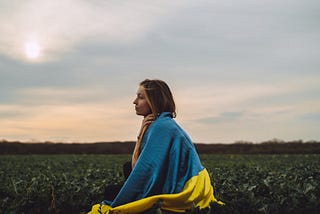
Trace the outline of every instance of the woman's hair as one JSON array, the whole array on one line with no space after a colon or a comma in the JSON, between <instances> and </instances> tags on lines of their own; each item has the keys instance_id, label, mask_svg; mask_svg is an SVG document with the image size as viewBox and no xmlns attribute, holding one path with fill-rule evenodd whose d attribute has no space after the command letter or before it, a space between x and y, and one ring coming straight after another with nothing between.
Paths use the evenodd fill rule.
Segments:
<instances>
[{"instance_id":1,"label":"woman's hair","mask_svg":"<svg viewBox=\"0 0 320 214\"><path fill-rule=\"evenodd\" d=\"M176 118L176 108L172 93L171 92L170 88L168 86L164 81L155 79L155 80L146 79L140 83L140 87L141 85L145 90L147 96L146 98L152 112L156 117L163 112L170 112L174 118L175 116Z\"/></svg>"}]
</instances>

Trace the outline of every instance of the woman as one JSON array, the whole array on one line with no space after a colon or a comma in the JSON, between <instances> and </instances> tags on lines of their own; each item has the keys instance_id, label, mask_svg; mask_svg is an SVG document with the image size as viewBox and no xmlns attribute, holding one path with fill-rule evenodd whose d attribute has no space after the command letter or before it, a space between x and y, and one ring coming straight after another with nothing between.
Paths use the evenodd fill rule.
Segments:
<instances>
[{"instance_id":1,"label":"woman","mask_svg":"<svg viewBox=\"0 0 320 214\"><path fill-rule=\"evenodd\" d=\"M117 195L112 201L104 201L100 204L94 205L90 213L141 213L157 206L159 209L174 212L187 212L194 208L203 209L209 208L211 203L223 204L214 197L213 190L210 179L206 169L202 166L197 153L191 140L181 127L173 119L176 115L176 106L171 92L167 84L161 80L152 80L146 79L140 83L134 102L136 114L144 117L132 157L132 170L126 181Z\"/></svg>"}]
</instances>

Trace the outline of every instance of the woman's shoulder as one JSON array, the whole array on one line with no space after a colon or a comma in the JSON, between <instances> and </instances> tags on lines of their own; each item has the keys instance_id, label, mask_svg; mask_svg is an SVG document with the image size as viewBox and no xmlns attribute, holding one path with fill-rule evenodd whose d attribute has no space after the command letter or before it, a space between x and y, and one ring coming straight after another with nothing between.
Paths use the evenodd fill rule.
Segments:
<instances>
[{"instance_id":1,"label":"woman's shoulder","mask_svg":"<svg viewBox=\"0 0 320 214\"><path fill-rule=\"evenodd\" d=\"M157 119L153 122L152 127L155 128L167 128L165 129L173 128L177 125L173 118L172 119L171 113L167 112L163 112L165 113L160 114Z\"/></svg>"},{"instance_id":2,"label":"woman's shoulder","mask_svg":"<svg viewBox=\"0 0 320 214\"><path fill-rule=\"evenodd\" d=\"M157 133L164 133L167 135L172 135L176 136L181 135L186 135L185 131L180 127L180 126L174 119L171 115L170 113L162 113L151 125L149 129L150 129L150 132Z\"/></svg>"}]
</instances>

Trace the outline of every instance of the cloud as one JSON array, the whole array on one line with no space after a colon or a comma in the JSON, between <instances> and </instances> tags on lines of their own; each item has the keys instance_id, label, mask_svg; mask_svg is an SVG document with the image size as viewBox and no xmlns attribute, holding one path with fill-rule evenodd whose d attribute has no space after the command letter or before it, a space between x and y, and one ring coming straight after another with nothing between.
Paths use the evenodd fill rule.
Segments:
<instances>
[{"instance_id":1,"label":"cloud","mask_svg":"<svg viewBox=\"0 0 320 214\"><path fill-rule=\"evenodd\" d=\"M320 110L319 110L315 112L309 112L302 115L301 115L300 119L301 117L301 120L305 121L309 121L319 123L320 121Z\"/></svg>"},{"instance_id":2,"label":"cloud","mask_svg":"<svg viewBox=\"0 0 320 214\"><path fill-rule=\"evenodd\" d=\"M223 112L218 115L213 117L206 117L198 119L197 121L201 123L207 124L211 124L225 122L223 123L230 122L234 122L236 121L244 115L244 112Z\"/></svg>"},{"instance_id":3,"label":"cloud","mask_svg":"<svg viewBox=\"0 0 320 214\"><path fill-rule=\"evenodd\" d=\"M111 92L103 88L89 87L74 88L72 87L41 87L37 88L27 88L16 92L16 97L21 97L17 102L29 105L39 105L43 104L48 105L82 104L97 103L106 102L103 100L116 100L117 98L111 96ZM106 98L102 100L101 97Z\"/></svg>"},{"instance_id":4,"label":"cloud","mask_svg":"<svg viewBox=\"0 0 320 214\"><path fill-rule=\"evenodd\" d=\"M149 5L144 1L107 1L86 1L72 0L60 1L38 0L32 0L23 3L19 1L15 1L10 5L2 3L2 11L4 11L0 17L0 29L1 37L0 42L1 52L11 57L24 60L22 48L25 42L31 39L38 41L42 50L42 61L55 60L61 57L64 53L72 51L81 42L85 41L89 43L93 41L103 43L125 43L134 41L141 38L159 21L161 16L166 16L177 9L181 3L173 3L169 1L156 1Z\"/></svg>"},{"instance_id":5,"label":"cloud","mask_svg":"<svg viewBox=\"0 0 320 214\"><path fill-rule=\"evenodd\" d=\"M304 135L308 139L316 139L317 135L314 131L314 125L320 122L316 120L302 120L305 116L306 112L318 112L320 108L319 99L315 99L315 93L319 93L319 83L318 79L305 77L298 79L292 78L286 82L281 81L270 84L255 84L249 81L246 84L242 81L237 84L217 83L198 85L194 87L186 86L188 87L179 90L177 95L178 113L178 120L188 131L195 141L218 142L234 142L238 140L260 141L271 139L275 137L286 140L300 139L305 129L308 135Z\"/></svg>"}]
</instances>

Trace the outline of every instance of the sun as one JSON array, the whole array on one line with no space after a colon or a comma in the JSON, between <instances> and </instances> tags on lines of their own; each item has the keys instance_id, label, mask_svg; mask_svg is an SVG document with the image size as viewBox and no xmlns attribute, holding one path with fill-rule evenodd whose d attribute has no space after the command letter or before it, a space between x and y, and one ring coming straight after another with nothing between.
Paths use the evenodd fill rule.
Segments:
<instances>
[{"instance_id":1,"label":"sun","mask_svg":"<svg viewBox=\"0 0 320 214\"><path fill-rule=\"evenodd\" d=\"M30 59L35 59L39 57L40 55L41 48L38 42L36 41L27 41L25 44L25 52L26 56Z\"/></svg>"}]
</instances>

